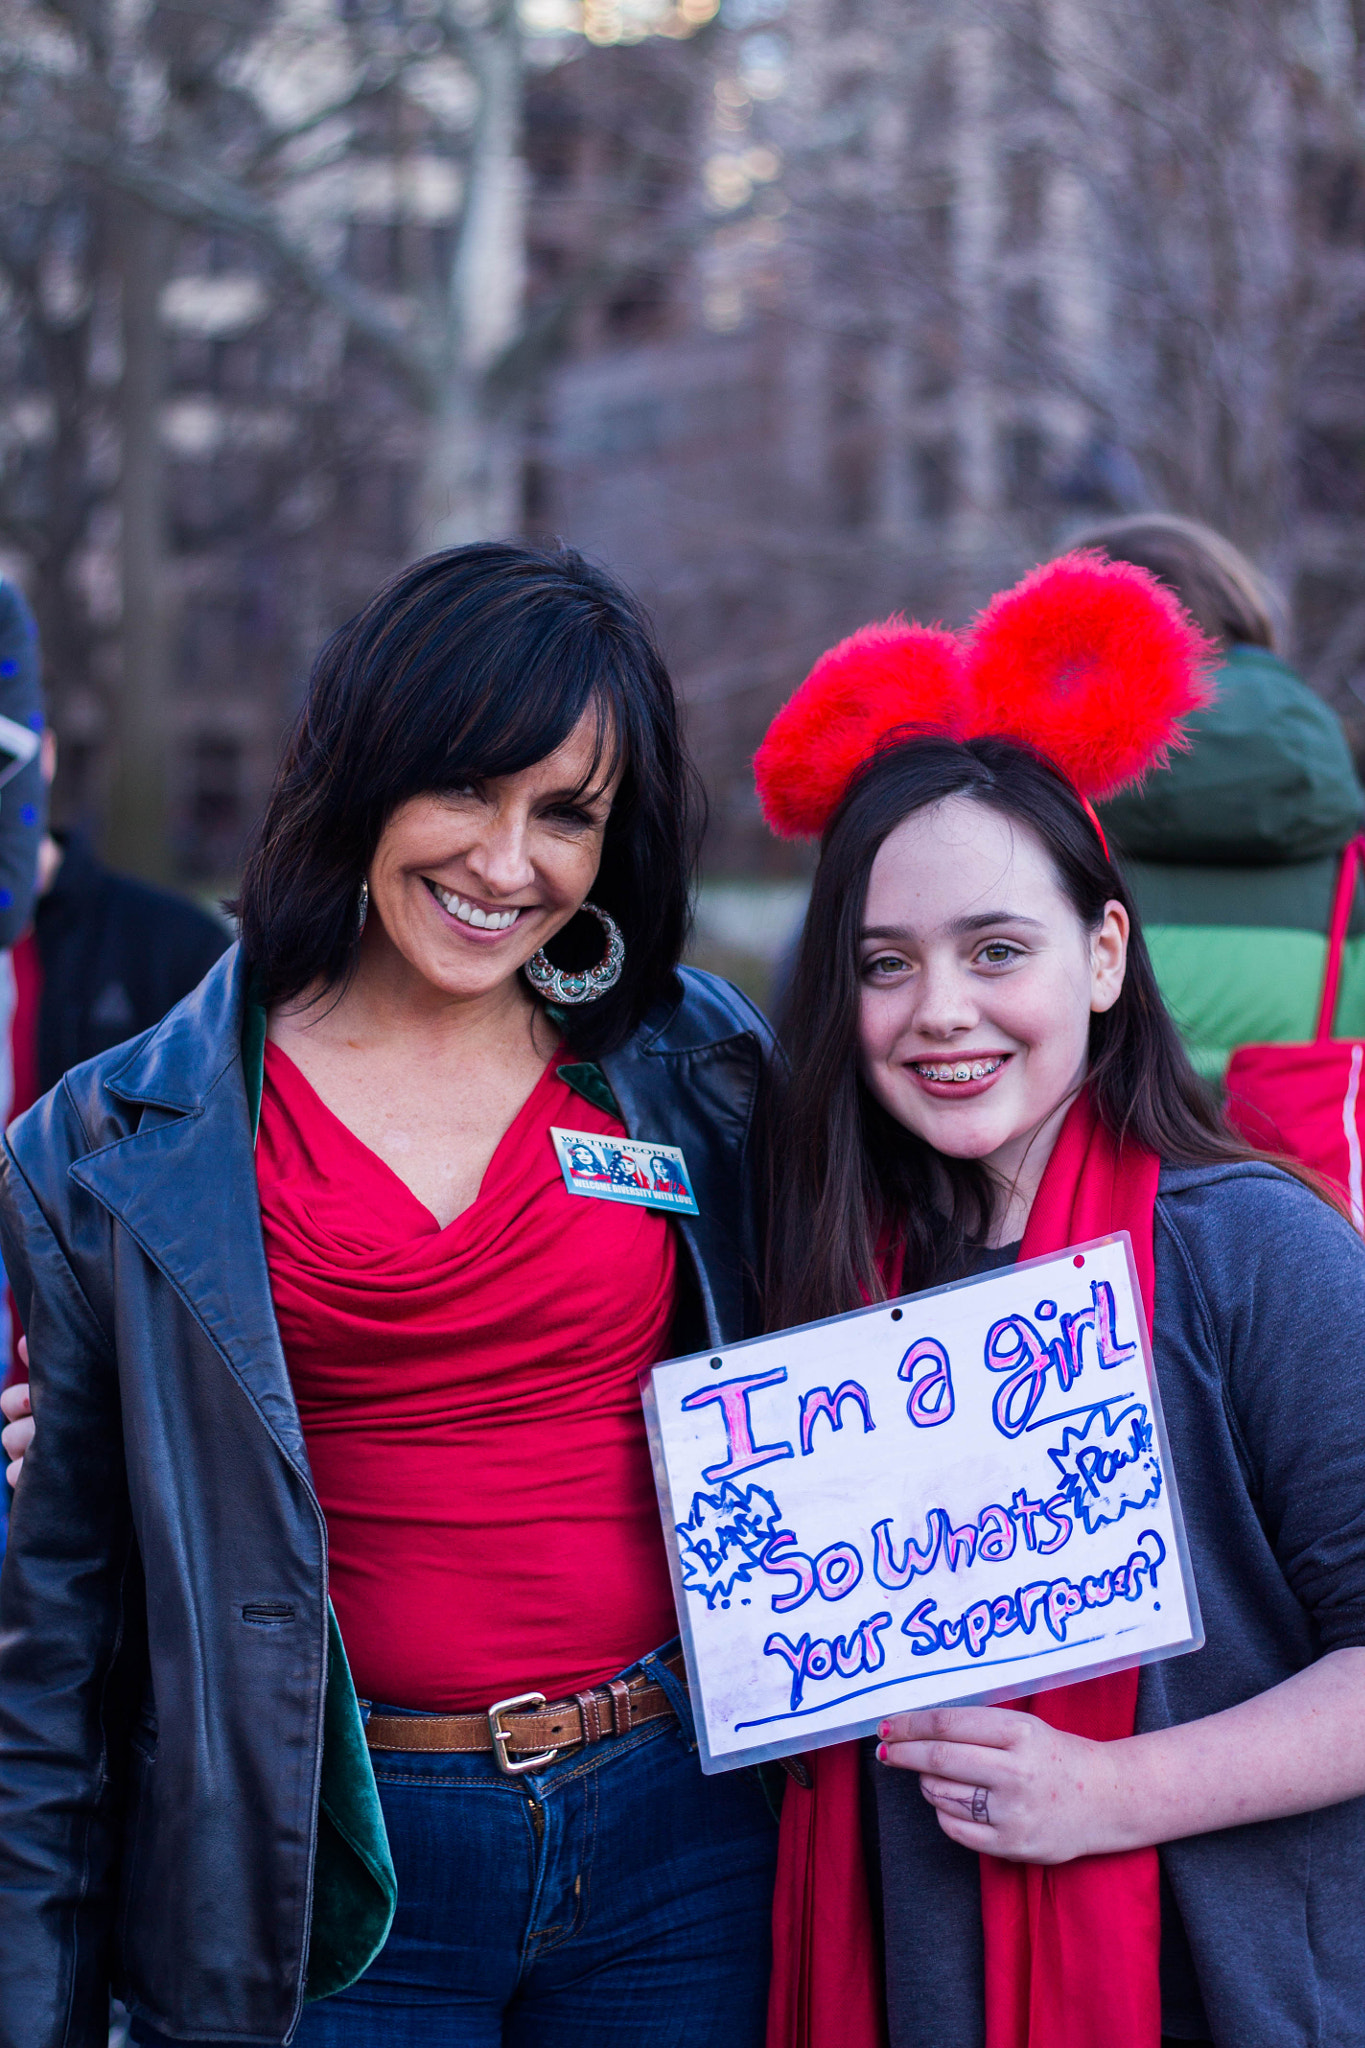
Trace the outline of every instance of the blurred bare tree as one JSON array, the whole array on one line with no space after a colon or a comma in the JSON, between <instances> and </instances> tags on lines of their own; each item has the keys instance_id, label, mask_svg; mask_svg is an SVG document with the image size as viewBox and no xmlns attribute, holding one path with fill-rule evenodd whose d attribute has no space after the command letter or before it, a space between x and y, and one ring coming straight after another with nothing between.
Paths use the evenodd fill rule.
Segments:
<instances>
[{"instance_id":1,"label":"blurred bare tree","mask_svg":"<svg viewBox=\"0 0 1365 2048\"><path fill-rule=\"evenodd\" d=\"M1365 266L1352 258L1333 209L1360 206L1365 113L1359 29L1348 7L1311 0L1218 1L1196 8L1155 0L1136 11L1107 0L1069 0L1040 44L1032 12L1018 0L989 0L1010 43L1042 75L1057 110L1057 158L1092 209L1093 265L1106 299L1103 346L1070 347L1064 361L1105 432L1130 453L1154 498L1194 510L1276 565L1291 560L1302 438L1322 350L1343 322L1365 312Z\"/></svg>"},{"instance_id":2,"label":"blurred bare tree","mask_svg":"<svg viewBox=\"0 0 1365 2048\"><path fill-rule=\"evenodd\" d=\"M794 87L763 113L763 134L784 154L786 319L799 438L807 453L813 560L861 559L878 585L899 552L906 600L959 612L1094 511L1164 504L1205 518L1246 545L1291 592L1315 678L1358 723L1360 699L1345 692L1365 660L1365 595L1351 523L1365 506L1365 113L1364 12L1342 0L1145 0L818 0L793 0L785 15Z\"/></svg>"},{"instance_id":3,"label":"blurred bare tree","mask_svg":"<svg viewBox=\"0 0 1365 2048\"><path fill-rule=\"evenodd\" d=\"M347 486L363 471L369 496L393 477L383 561L358 569L358 585L412 551L520 527L525 397L576 306L703 229L699 204L658 205L658 136L630 129L576 260L535 294L526 285L525 49L514 0L142 0L19 0L0 33L0 275L6 292L0 334L12 391L0 485L0 537L27 563L57 689L100 698L100 747L111 759L107 837L114 857L146 873L165 871L173 853L167 778L174 676L186 667L185 576L170 574L171 555L199 556L235 526L269 581L271 551L302 558L300 536L347 524ZM224 358L207 380L228 407L187 400L195 335ZM204 490L203 456L216 456L219 488ZM321 592L314 610L335 616L337 604Z\"/></svg>"}]
</instances>

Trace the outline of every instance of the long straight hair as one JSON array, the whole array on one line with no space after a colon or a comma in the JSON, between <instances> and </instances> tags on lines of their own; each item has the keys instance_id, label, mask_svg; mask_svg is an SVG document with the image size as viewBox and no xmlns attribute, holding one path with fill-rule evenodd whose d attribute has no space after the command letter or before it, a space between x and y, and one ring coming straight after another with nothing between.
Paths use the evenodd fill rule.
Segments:
<instances>
[{"instance_id":1,"label":"long straight hair","mask_svg":"<svg viewBox=\"0 0 1365 2048\"><path fill-rule=\"evenodd\" d=\"M1090 1021L1088 1082L1098 1115L1116 1141L1131 1140L1173 1164L1200 1166L1263 1158L1235 1139L1190 1062L1162 999L1130 894L1071 785L1046 762L1018 744L990 737L965 742L920 736L878 754L860 774L827 828L782 1024L791 1073L772 1118L771 1229L767 1281L768 1326L781 1329L886 1298L877 1253L889 1244L905 1250L900 1291L913 1291L957 1274L966 1248L986 1241L998 1188L983 1162L943 1156L895 1120L873 1096L861 1077L859 1053L859 937L873 861L884 840L905 818L949 798L966 798L1031 831L1040 840L1085 931L1098 931L1108 901L1122 902L1131 921L1126 977L1117 1003Z\"/></svg>"}]
</instances>

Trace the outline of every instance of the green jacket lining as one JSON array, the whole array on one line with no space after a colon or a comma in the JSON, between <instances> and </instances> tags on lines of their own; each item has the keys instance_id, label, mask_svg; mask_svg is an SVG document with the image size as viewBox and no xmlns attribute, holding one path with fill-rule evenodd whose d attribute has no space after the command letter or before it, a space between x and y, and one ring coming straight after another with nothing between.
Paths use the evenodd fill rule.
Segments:
<instances>
[{"instance_id":1,"label":"green jacket lining","mask_svg":"<svg viewBox=\"0 0 1365 2048\"><path fill-rule=\"evenodd\" d=\"M397 1883L360 1710L335 1613L328 1601L329 1636L319 1814L305 1998L312 2002L349 1987L369 1967L385 1944L396 1906ZM245 1009L242 1056L253 1142L259 1127L267 1017L261 1005L250 1000Z\"/></svg>"}]
</instances>

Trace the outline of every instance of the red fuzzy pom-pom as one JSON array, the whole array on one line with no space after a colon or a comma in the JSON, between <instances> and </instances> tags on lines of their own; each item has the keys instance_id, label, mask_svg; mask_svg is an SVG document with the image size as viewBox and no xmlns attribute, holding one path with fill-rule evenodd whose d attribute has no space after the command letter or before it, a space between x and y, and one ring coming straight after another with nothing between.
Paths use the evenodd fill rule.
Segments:
<instances>
[{"instance_id":1,"label":"red fuzzy pom-pom","mask_svg":"<svg viewBox=\"0 0 1365 2048\"><path fill-rule=\"evenodd\" d=\"M969 701L960 644L952 633L892 619L862 628L824 654L773 721L754 759L755 777L763 813L771 829L781 837L819 837L855 773L889 736L905 728L962 737Z\"/></svg>"},{"instance_id":2,"label":"red fuzzy pom-pom","mask_svg":"<svg viewBox=\"0 0 1365 2048\"><path fill-rule=\"evenodd\" d=\"M1179 721L1211 700L1209 669L1217 655L1171 593L1143 568L1078 551L1037 568L986 606L967 638L966 657L973 697L972 736L997 735L1025 743L1055 763L1085 797L1101 796L1136 778L1173 748L1186 745Z\"/></svg>"}]
</instances>

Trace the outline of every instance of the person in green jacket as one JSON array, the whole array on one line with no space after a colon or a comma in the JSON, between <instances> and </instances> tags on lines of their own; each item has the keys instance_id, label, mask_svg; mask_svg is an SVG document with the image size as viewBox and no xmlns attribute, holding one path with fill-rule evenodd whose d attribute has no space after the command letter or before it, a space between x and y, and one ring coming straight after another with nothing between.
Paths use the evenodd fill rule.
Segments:
<instances>
[{"instance_id":1,"label":"person in green jacket","mask_svg":"<svg viewBox=\"0 0 1365 2048\"><path fill-rule=\"evenodd\" d=\"M1202 629L1225 652L1211 706L1188 721L1192 747L1099 810L1134 891L1164 999L1178 1022L1194 1065L1207 1082L1220 1088L1232 1050L1247 1043L1304 1041L1314 1034L1324 970L1331 898L1344 844L1365 825L1365 796L1339 719L1278 657L1267 592L1257 571L1226 539L1196 522L1172 515L1140 514L1094 527L1067 542L1145 567L1177 595ZM1365 915L1358 900L1347 944L1335 1026L1336 1035L1365 1035Z\"/></svg>"}]
</instances>

